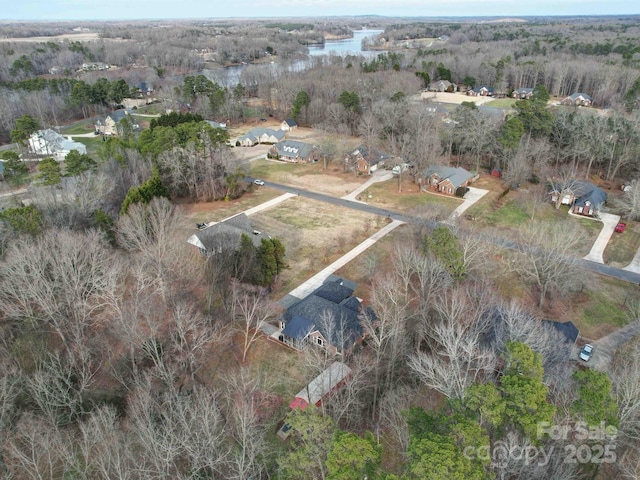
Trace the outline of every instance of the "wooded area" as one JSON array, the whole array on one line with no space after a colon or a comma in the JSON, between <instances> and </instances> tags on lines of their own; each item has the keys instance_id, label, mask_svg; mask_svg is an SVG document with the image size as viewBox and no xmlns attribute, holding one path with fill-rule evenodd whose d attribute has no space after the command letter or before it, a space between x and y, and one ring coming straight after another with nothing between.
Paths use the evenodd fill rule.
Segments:
<instances>
[{"instance_id":1,"label":"wooded area","mask_svg":"<svg viewBox=\"0 0 640 480\"><path fill-rule=\"evenodd\" d=\"M352 370L347 382L317 407L289 410L291 396L335 361L324 349L311 346L299 354L264 338L262 329L278 323L282 309L272 294L286 265L286 239L271 238L256 246L249 235L206 258L188 246L183 205L203 202L230 203L254 191L224 129L212 127L204 118L240 126L270 115L324 132L322 167L341 165L344 156L332 136L348 133L368 147L381 148L419 172L434 164L462 165L476 172L501 171L506 189L581 178L633 184L628 196L611 206L631 219L640 219L640 190L634 181L640 170L640 22L633 18L537 19L523 23L423 22L377 19L355 24L348 20L254 21L85 24L101 34L95 41L19 42L21 36L69 34L72 25L0 25L1 34L16 39L0 42L0 140L17 144L15 151L3 152L5 181L13 187L29 184L30 205L15 204L0 211L0 477L42 479L329 479L640 478L640 343L634 338L613 360L609 374L577 364L575 344L529 310L582 293L586 282L574 256L583 235L571 226L560 228L535 215L546 197L533 187L528 202L530 218L518 237L505 235L512 251L491 243L465 219L432 227L439 211L421 212L423 223L405 227L381 261L369 260L362 291L372 314L359 316L364 340L339 358ZM164 113L139 132L130 125L116 138L98 137L87 155L73 150L62 163L46 157L35 167L20 160L32 132L109 113L128 97L157 99ZM433 80L446 80L462 86L491 85L506 93L521 87L533 88L531 99L517 100L497 117L468 101L447 110L446 122L420 94ZM385 31L367 45L383 51L372 56L313 57L296 70L310 43L323 41L325 35L344 36L361 25ZM207 77L207 69L247 61L236 85L222 85ZM558 106L558 99L583 91L592 97L595 108ZM523 305L503 292L509 281L531 292L532 305ZM639 321L637 294L618 305L630 323ZM274 435L284 422L293 429L286 443ZM109 70L84 70L83 63L108 63ZM598 432L582 439L581 428ZM393 41L404 46L386 51Z\"/></svg>"}]
</instances>

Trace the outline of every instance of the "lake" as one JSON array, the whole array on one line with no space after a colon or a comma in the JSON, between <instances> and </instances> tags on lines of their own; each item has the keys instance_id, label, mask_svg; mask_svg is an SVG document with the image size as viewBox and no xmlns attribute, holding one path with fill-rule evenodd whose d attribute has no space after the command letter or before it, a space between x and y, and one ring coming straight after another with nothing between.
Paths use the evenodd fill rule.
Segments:
<instances>
[{"instance_id":1,"label":"lake","mask_svg":"<svg viewBox=\"0 0 640 480\"><path fill-rule=\"evenodd\" d=\"M236 85L240 80L242 72L248 67L264 69L269 69L272 74L276 75L283 70L288 71L299 71L307 69L312 63L311 59L306 60L297 60L284 65L277 63L265 63L249 65L246 64L214 69L205 69L202 73L209 79L223 86L232 87ZM313 45L308 47L310 56L315 57L325 55L333 55L342 56L351 54L362 55L369 59L374 57L383 52L377 51L362 51L362 39L366 37L373 37L383 32L384 30L364 29L354 31L353 37L349 39L339 40L326 40L324 45Z\"/></svg>"}]
</instances>

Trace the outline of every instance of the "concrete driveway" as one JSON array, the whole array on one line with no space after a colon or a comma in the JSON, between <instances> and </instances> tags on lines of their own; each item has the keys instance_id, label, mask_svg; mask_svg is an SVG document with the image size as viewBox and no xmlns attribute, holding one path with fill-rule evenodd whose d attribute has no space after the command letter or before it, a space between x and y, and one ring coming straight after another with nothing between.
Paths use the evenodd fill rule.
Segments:
<instances>
[{"instance_id":1,"label":"concrete driveway","mask_svg":"<svg viewBox=\"0 0 640 480\"><path fill-rule=\"evenodd\" d=\"M450 219L453 220L461 215L468 209L484 196L484 195L488 193L488 190L481 189L473 187L468 187L469 191L465 194L463 203L456 208L450 215Z\"/></svg>"},{"instance_id":2,"label":"concrete driveway","mask_svg":"<svg viewBox=\"0 0 640 480\"><path fill-rule=\"evenodd\" d=\"M623 268L625 270L630 271L636 273L640 273L640 248L636 253L634 257L629 265Z\"/></svg>"},{"instance_id":3,"label":"concrete driveway","mask_svg":"<svg viewBox=\"0 0 640 480\"><path fill-rule=\"evenodd\" d=\"M600 213L599 216L603 224L602 228L588 255L584 257L585 260L589 260L598 263L604 264L603 253L613 233L616 226L620 220L619 216L606 213Z\"/></svg>"},{"instance_id":4,"label":"concrete driveway","mask_svg":"<svg viewBox=\"0 0 640 480\"><path fill-rule=\"evenodd\" d=\"M369 180L352 192L347 195L342 197L343 199L365 203L357 199L358 196L370 186L374 183L383 182L389 180L393 178L392 172L385 170L376 170L371 176Z\"/></svg>"}]
</instances>

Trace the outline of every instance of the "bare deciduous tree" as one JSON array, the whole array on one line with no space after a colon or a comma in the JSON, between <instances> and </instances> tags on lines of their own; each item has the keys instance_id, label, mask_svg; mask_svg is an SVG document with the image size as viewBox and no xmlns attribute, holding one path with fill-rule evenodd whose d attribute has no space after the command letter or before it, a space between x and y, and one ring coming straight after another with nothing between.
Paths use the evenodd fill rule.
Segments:
<instances>
[{"instance_id":1,"label":"bare deciduous tree","mask_svg":"<svg viewBox=\"0 0 640 480\"><path fill-rule=\"evenodd\" d=\"M537 222L530 224L524 228L518 239L517 248L517 253L514 258L508 261L508 268L521 277L526 282L536 285L539 291L539 297L538 306L542 308L547 295L552 288L560 292L565 292L574 287L579 276L576 272L577 262L575 255L576 248L582 243L582 233L575 225L565 221L561 227Z\"/></svg>"}]
</instances>

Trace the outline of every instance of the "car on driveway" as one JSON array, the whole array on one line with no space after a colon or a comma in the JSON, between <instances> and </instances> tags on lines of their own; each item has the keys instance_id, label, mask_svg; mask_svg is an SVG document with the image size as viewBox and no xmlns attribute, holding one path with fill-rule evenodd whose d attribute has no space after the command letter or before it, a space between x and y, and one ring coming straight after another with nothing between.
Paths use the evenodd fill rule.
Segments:
<instances>
[{"instance_id":1,"label":"car on driveway","mask_svg":"<svg viewBox=\"0 0 640 480\"><path fill-rule=\"evenodd\" d=\"M625 231L626 227L626 223L618 223L615 228L615 232L618 233L622 233Z\"/></svg>"},{"instance_id":2,"label":"car on driveway","mask_svg":"<svg viewBox=\"0 0 640 480\"><path fill-rule=\"evenodd\" d=\"M266 183L264 181L259 179L255 179L253 183L256 185L262 186Z\"/></svg>"},{"instance_id":3,"label":"car on driveway","mask_svg":"<svg viewBox=\"0 0 640 480\"><path fill-rule=\"evenodd\" d=\"M581 350L579 354L580 359L586 362L591 358L593 351L594 347L590 344L585 344Z\"/></svg>"}]
</instances>

